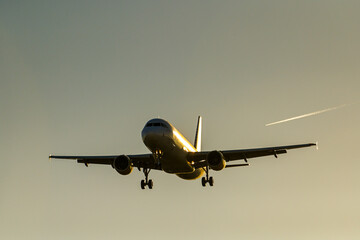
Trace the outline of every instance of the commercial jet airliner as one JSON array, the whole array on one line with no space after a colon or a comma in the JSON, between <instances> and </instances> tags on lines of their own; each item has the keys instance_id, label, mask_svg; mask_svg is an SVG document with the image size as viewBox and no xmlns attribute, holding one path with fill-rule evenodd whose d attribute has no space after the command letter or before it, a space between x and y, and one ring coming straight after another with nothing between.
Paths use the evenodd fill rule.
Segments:
<instances>
[{"instance_id":1,"label":"commercial jet airliner","mask_svg":"<svg viewBox=\"0 0 360 240\"><path fill-rule=\"evenodd\" d=\"M223 150L201 151L201 142L202 120L200 115L198 119L194 146L189 142L175 127L165 120L157 118L147 122L141 133L142 139L146 147L152 152L147 154L129 155L86 156L56 156L50 155L49 158L64 159L72 159L87 166L90 164L100 164L111 165L116 171L122 175L127 175L131 173L134 167L145 174L145 179L141 180L141 188L144 189L147 185L149 189L153 189L153 181L148 177L151 170L159 170L167 173L174 174L183 179L191 180L199 178L205 174L201 181L204 188L208 182L211 187L214 183L213 177L209 176L209 170L219 171L225 168L245 166L249 166L247 159L272 155L276 157L280 154L286 153L288 149L293 149L313 146L317 144L313 143L272 147L247 149L233 150ZM243 163L227 164L236 160L243 160Z\"/></svg>"}]
</instances>

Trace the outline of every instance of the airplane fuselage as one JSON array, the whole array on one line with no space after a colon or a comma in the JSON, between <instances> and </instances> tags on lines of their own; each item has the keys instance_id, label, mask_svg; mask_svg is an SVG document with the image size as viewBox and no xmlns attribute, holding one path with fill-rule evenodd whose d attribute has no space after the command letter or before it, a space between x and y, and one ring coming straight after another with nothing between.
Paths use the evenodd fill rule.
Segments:
<instances>
[{"instance_id":1,"label":"airplane fuselage","mask_svg":"<svg viewBox=\"0 0 360 240\"><path fill-rule=\"evenodd\" d=\"M187 159L187 153L197 151L193 145L173 126L168 122L162 119L153 119L147 122L141 133L143 142L146 146L153 154L155 158L161 165L162 170L168 173L175 174L181 178L186 179L195 179L201 177L204 173L204 169L200 168L196 169Z\"/></svg>"}]
</instances>

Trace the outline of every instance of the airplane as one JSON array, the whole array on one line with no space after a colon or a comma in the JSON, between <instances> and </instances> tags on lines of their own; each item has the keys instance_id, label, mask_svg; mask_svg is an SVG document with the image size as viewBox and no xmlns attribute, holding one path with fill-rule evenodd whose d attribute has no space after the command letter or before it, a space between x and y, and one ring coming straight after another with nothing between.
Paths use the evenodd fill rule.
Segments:
<instances>
[{"instance_id":1,"label":"airplane","mask_svg":"<svg viewBox=\"0 0 360 240\"><path fill-rule=\"evenodd\" d=\"M215 183L212 176L209 177L209 170L219 171L228 168L245 166L249 166L248 159L272 155L277 158L279 154L285 154L288 150L313 146L317 146L317 143L312 143L293 145L235 150L223 150L201 151L202 116L198 116L194 146L171 124L166 120L158 118L152 119L147 122L142 130L141 134L143 142L151 152L147 154L125 155L89 156L64 156L50 155L49 158L58 159L66 159L77 160L78 163L83 163L87 168L89 164L98 164L111 165L120 175L129 175L135 167L144 173L145 177L140 183L141 189L145 189L147 185L149 189L153 189L153 181L149 177L150 170L159 170L170 174L174 174L183 179L190 180L198 179L205 173L201 180L202 185L204 188L208 182L211 187ZM242 160L245 162L239 163L231 163L236 160Z\"/></svg>"}]
</instances>

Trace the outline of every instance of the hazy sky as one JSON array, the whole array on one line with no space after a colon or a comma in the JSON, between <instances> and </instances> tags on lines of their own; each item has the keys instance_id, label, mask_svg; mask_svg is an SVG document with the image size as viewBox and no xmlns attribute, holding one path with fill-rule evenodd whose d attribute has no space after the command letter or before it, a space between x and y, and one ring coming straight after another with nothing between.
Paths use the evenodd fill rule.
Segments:
<instances>
[{"instance_id":1,"label":"hazy sky","mask_svg":"<svg viewBox=\"0 0 360 240\"><path fill-rule=\"evenodd\" d=\"M360 163L358 154L360 113L359 109L360 71L360 1L350 1L143 1L2 1L0 6L0 239L7 239L237 239L360 239ZM192 142L198 114L203 116L203 150L250 148L312 142L319 141L320 149L311 148L291 151L277 159L270 157L251 160L250 167L228 169L210 174L215 178L214 187L202 188L200 180L185 181L175 176L151 171L150 176L154 181L154 190L140 190L140 182L144 175L136 170L128 176L121 176L109 166L85 166L71 161L48 160L48 154L132 154L149 152L141 141L140 132L147 120L159 116L169 121ZM311 117L267 127L267 123L332 107L349 103L346 107Z\"/></svg>"}]
</instances>

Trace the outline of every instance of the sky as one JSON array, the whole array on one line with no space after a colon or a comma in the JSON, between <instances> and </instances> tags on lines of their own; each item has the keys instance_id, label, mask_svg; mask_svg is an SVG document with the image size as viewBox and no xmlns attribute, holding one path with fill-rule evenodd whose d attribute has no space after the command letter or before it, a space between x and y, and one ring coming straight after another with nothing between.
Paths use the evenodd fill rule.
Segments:
<instances>
[{"instance_id":1,"label":"sky","mask_svg":"<svg viewBox=\"0 0 360 240\"><path fill-rule=\"evenodd\" d=\"M0 239L209 239L360 239L360 182L358 154L360 112L359 108L360 72L360 1L312 1L95 1L13 1L1 0L0 8ZM202 150L224 150L319 142L319 148L293 150L282 156L251 159L249 167L225 169L211 174L215 180L214 186L202 188L200 180L186 181L172 175L154 171L149 174L154 183L154 190L140 190L140 184L143 174L135 170L128 176L121 176L109 166L85 166L72 161L47 159L49 154L90 155L149 153L141 139L140 132L149 118L160 117L168 120L193 143L198 114L203 116ZM333 111L268 127L264 124L344 104L348 106Z\"/></svg>"}]
</instances>

